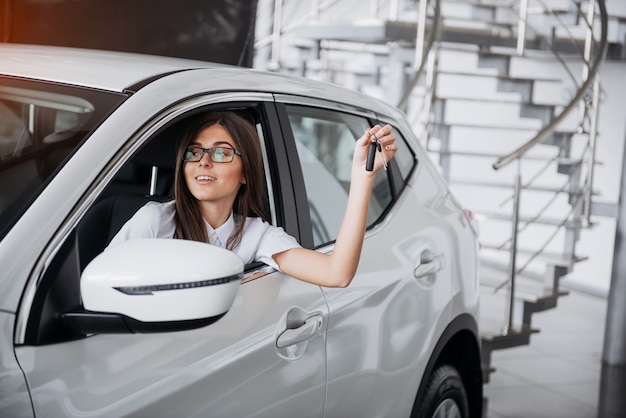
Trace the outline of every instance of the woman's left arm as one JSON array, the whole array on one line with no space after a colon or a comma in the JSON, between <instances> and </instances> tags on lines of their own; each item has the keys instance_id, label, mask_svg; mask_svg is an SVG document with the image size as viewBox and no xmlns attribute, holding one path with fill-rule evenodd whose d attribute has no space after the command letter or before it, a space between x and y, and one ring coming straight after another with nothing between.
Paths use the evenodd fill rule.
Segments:
<instances>
[{"instance_id":1,"label":"woman's left arm","mask_svg":"<svg viewBox=\"0 0 626 418\"><path fill-rule=\"evenodd\" d=\"M357 140L354 153L349 194L344 216L338 234L333 251L328 254L304 248L294 248L272 255L282 272L301 280L322 286L331 287L345 287L349 285L355 275L360 257L365 232L367 225L367 212L375 175L393 156L397 149L395 142L395 136L390 125L382 127L377 125L366 131L362 137ZM366 170L366 163L369 146L373 140L377 140L381 147L382 152L377 152L372 172Z\"/></svg>"}]
</instances>

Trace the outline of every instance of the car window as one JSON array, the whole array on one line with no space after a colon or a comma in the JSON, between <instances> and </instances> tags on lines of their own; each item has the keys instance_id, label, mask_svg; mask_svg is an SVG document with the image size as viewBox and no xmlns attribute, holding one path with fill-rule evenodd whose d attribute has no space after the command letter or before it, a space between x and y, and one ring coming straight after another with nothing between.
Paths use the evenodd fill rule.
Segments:
<instances>
[{"instance_id":1,"label":"car window","mask_svg":"<svg viewBox=\"0 0 626 418\"><path fill-rule=\"evenodd\" d=\"M28 82L0 77L0 240L20 214L36 196L66 159L81 143L85 137L121 100L123 96L39 82Z\"/></svg>"},{"instance_id":2,"label":"car window","mask_svg":"<svg viewBox=\"0 0 626 418\"><path fill-rule=\"evenodd\" d=\"M346 113L300 106L287 106L287 111L294 136L303 173L312 224L314 245L318 246L334 241L337 236L343 217L347 201L355 140L361 136L369 125L367 118ZM380 171L376 176L368 212L368 226L374 224L391 202L392 198L390 186L386 172Z\"/></svg>"},{"instance_id":3,"label":"car window","mask_svg":"<svg viewBox=\"0 0 626 418\"><path fill-rule=\"evenodd\" d=\"M88 264L105 250L119 230L138 210L149 202L165 202L173 200L177 149L180 142L194 117L210 110L221 110L222 107L200 108L195 107L167 124L145 140L140 148L133 154L122 156L127 159L117 170L114 176L87 210L76 226L68 235L43 275L40 293L35 299L26 332L27 344L42 345L79 338L81 334L66 326L55 313L80 309L80 276ZM263 148L264 137L258 110L248 105L235 109L235 103L229 103L229 110L236 111L255 125ZM263 203L264 217L277 223L273 205L266 189ZM245 266L251 275L261 268L259 264Z\"/></svg>"},{"instance_id":4,"label":"car window","mask_svg":"<svg viewBox=\"0 0 626 418\"><path fill-rule=\"evenodd\" d=\"M412 150L408 146L404 137L395 127L393 131L396 136L396 140L395 144L399 148L394 156L394 160L398 167L402 176L402 179L406 180L409 176L416 164L416 158Z\"/></svg>"}]
</instances>

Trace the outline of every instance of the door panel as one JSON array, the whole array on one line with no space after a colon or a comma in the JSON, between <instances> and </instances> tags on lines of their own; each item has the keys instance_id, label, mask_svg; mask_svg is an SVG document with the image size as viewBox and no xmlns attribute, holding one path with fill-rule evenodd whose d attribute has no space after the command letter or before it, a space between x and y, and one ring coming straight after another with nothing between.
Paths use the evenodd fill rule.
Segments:
<instances>
[{"instance_id":1,"label":"door panel","mask_svg":"<svg viewBox=\"0 0 626 418\"><path fill-rule=\"evenodd\" d=\"M326 417L365 416L409 416L424 369L438 337L446 326L450 316L451 286L450 256L453 250L454 232L442 216L439 203L446 195L445 189L439 188L426 171L418 183L434 193L422 195L419 188L403 187L404 176L413 170L410 165L403 170L392 161L389 170L377 172L368 210L368 226L357 274L347 289L322 289L331 311L327 334L328 370L326 408ZM331 106L324 109L313 108L304 103L285 105L303 175L303 186L298 190L305 190L310 214L310 224L300 226L312 230L315 245L321 251L331 251L345 211L355 141L373 122L356 110L350 112L344 108L333 110ZM397 142L403 141L402 135L396 131ZM392 172L401 178L390 179Z\"/></svg>"},{"instance_id":2,"label":"door panel","mask_svg":"<svg viewBox=\"0 0 626 418\"><path fill-rule=\"evenodd\" d=\"M226 316L213 325L193 331L146 335L97 335L76 341L38 347L20 347L15 350L19 361L26 373L33 396L36 413L43 416L214 416L218 417L247 416L303 416L318 417L323 415L325 388L325 329L328 317L327 308L319 287L304 283L276 272L241 285L236 301ZM298 321L310 317L321 323L319 332L311 333L301 341L281 349L277 348L277 339L285 330L285 317L290 317L289 327L296 329L301 325ZM301 317L293 317L296 309Z\"/></svg>"},{"instance_id":3,"label":"door panel","mask_svg":"<svg viewBox=\"0 0 626 418\"><path fill-rule=\"evenodd\" d=\"M364 416L409 416L425 367L439 335L443 332L450 318L451 285L449 265L431 275L432 284L425 286L423 278L415 278L414 269L423 248L436 248L440 251L449 250L444 233L444 224L428 211L406 200L396 206L384 228L377 229L366 236L357 273L348 289L323 289L331 314L327 336L328 366L328 380L327 417L342 417L349 413ZM407 225L415 225L415 233L407 233Z\"/></svg>"},{"instance_id":4,"label":"door panel","mask_svg":"<svg viewBox=\"0 0 626 418\"><path fill-rule=\"evenodd\" d=\"M33 417L30 399L26 382L13 353L12 340L14 333L15 316L6 312L0 311L0 363L1 367L0 376L0 417Z\"/></svg>"}]
</instances>

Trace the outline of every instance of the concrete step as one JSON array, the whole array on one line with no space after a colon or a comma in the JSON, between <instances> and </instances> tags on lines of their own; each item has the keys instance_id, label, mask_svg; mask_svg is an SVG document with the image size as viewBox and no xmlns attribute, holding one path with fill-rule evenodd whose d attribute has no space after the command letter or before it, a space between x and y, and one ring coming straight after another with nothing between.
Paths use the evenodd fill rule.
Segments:
<instances>
[{"instance_id":1,"label":"concrete step","mask_svg":"<svg viewBox=\"0 0 626 418\"><path fill-rule=\"evenodd\" d=\"M477 181L469 179L458 179L452 178L447 181L453 185L472 186L486 188L499 188L508 190L512 192L514 184L500 181ZM585 194L582 191L578 192L570 192L562 187L543 185L532 185L525 188L524 190L531 191L536 191L550 193L550 194L559 193L567 194L569 196L581 196ZM594 190L593 195L598 197L601 193Z\"/></svg>"},{"instance_id":2,"label":"concrete step","mask_svg":"<svg viewBox=\"0 0 626 418\"><path fill-rule=\"evenodd\" d=\"M445 112L443 123L450 125L474 125L488 127L495 127L512 126L519 129L539 130L543 125L540 120L525 118L520 118L520 106L515 103L502 103L496 104L484 102L455 101L445 102Z\"/></svg>"},{"instance_id":3,"label":"concrete step","mask_svg":"<svg viewBox=\"0 0 626 418\"><path fill-rule=\"evenodd\" d=\"M481 336L481 346L483 377L483 382L488 383L490 379L490 374L497 371L497 368L492 365L491 358L491 353L496 350L516 347L525 345L529 345L532 334L538 333L539 329L525 328L517 329L509 330L505 333L495 333L483 332Z\"/></svg>"},{"instance_id":4,"label":"concrete step","mask_svg":"<svg viewBox=\"0 0 626 418\"><path fill-rule=\"evenodd\" d=\"M521 129L512 129L508 126L487 128L469 124L446 126L449 130L447 139L449 148L459 151L478 151L503 155L531 139L537 130ZM547 156L551 158L555 155L565 139L569 139L573 145L584 145L587 141L586 135L581 135L572 130L560 130L555 132L544 141L529 151L526 156L536 157ZM440 148L433 148L432 151L439 151Z\"/></svg>"},{"instance_id":5,"label":"concrete step","mask_svg":"<svg viewBox=\"0 0 626 418\"><path fill-rule=\"evenodd\" d=\"M523 223L531 222L536 225L542 225L559 226L581 228L585 226L584 222L573 220L564 221L560 218L538 217L521 215L519 217L519 221ZM476 212L477 215L493 220L511 221L511 213L493 212L486 212Z\"/></svg>"}]
</instances>

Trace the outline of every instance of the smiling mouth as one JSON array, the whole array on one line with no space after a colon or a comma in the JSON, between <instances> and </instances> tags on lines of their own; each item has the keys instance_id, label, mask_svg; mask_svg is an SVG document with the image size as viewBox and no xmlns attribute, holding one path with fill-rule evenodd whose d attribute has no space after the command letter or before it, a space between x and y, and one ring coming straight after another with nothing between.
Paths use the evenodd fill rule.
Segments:
<instances>
[{"instance_id":1,"label":"smiling mouth","mask_svg":"<svg viewBox=\"0 0 626 418\"><path fill-rule=\"evenodd\" d=\"M204 175L199 175L201 176L197 176L196 179L198 181L214 181L217 179L215 178L210 176Z\"/></svg>"}]
</instances>

